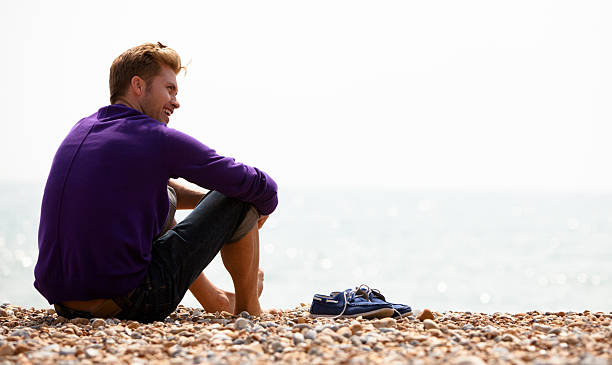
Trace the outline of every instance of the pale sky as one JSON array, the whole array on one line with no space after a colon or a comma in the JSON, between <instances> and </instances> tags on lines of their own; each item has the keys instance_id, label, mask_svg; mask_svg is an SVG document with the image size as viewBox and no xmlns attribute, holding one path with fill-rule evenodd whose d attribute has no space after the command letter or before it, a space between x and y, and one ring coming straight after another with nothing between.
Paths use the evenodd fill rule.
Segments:
<instances>
[{"instance_id":1,"label":"pale sky","mask_svg":"<svg viewBox=\"0 0 612 365\"><path fill-rule=\"evenodd\" d=\"M173 116L169 125L192 135L221 153L266 170L283 186L382 187L400 189L579 191L612 191L612 171L610 167L612 126L612 4L605 1L329 1L123 1L2 1L0 5L1 69L0 102L3 109L0 180L45 180L56 148L74 123L108 103L108 71L112 60L127 48L148 41L159 41L177 50L189 68L186 76L179 76L179 100L182 105Z\"/></svg>"}]
</instances>

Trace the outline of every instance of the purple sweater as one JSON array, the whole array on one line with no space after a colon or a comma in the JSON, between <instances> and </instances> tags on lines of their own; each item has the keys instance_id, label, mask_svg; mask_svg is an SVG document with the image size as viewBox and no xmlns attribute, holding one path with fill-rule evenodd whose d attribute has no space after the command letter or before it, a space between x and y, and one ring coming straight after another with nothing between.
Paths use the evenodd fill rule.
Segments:
<instances>
[{"instance_id":1,"label":"purple sweater","mask_svg":"<svg viewBox=\"0 0 612 365\"><path fill-rule=\"evenodd\" d=\"M44 192L39 230L39 255L35 270L35 286L51 304L68 300L87 300L99 298L111 298L125 295L138 286L144 278L151 259L152 240L161 230L169 209L167 190L168 179L181 177L200 186L253 204L262 215L270 214L277 206L277 185L264 171L237 162L232 158L220 156L213 150L191 137L124 105L116 104L102 108L96 113L79 121L72 129L60 146L55 156Z\"/></svg>"}]
</instances>

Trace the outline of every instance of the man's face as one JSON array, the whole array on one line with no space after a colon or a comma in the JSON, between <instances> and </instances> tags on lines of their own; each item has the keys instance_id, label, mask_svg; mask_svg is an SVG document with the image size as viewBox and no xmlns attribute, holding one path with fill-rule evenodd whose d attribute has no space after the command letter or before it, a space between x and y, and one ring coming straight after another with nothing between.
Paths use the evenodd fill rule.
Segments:
<instances>
[{"instance_id":1,"label":"man's face","mask_svg":"<svg viewBox=\"0 0 612 365\"><path fill-rule=\"evenodd\" d=\"M169 67L162 64L160 73L152 78L146 83L146 87L142 97L141 105L143 113L165 124L169 124L169 118L175 109L181 107L176 98L178 91L175 72Z\"/></svg>"}]
</instances>

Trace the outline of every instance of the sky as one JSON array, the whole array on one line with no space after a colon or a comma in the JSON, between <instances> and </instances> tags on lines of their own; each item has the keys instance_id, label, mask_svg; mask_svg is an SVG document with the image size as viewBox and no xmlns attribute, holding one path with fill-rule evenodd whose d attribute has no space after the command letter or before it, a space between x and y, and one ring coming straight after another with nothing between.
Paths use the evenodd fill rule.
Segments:
<instances>
[{"instance_id":1,"label":"sky","mask_svg":"<svg viewBox=\"0 0 612 365\"><path fill-rule=\"evenodd\" d=\"M108 104L108 70L115 56L137 44L160 41L178 51L189 69L178 77L181 107L173 115L169 126L186 132L223 154L267 171L282 187L371 187L412 190L547 191L612 192L611 142L612 57L612 5L605 1L328 1L96 1L0 1L0 39L2 43L0 101L4 115L0 120L3 135L0 144L0 181L45 181L56 149L75 122Z\"/></svg>"}]
</instances>

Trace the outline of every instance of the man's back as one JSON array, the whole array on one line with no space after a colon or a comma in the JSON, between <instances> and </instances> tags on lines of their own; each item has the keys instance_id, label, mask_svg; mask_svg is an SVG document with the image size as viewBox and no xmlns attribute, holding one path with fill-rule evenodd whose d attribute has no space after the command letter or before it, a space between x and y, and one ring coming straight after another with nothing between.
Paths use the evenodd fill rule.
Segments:
<instances>
[{"instance_id":1,"label":"man's back","mask_svg":"<svg viewBox=\"0 0 612 365\"><path fill-rule=\"evenodd\" d=\"M93 295L97 297L111 297L124 294L142 280L149 260L148 254L153 237L160 231L166 217L168 206L166 186L169 177L163 154L163 135L160 130L164 125L123 106L110 106L77 123L60 146L54 160L43 200L39 233L39 248L45 260L37 264L35 285L46 296L47 286L53 287L53 293L48 296L49 301L79 299ZM102 288L113 291L108 293L100 292ZM108 286L109 281L117 284Z\"/></svg>"},{"instance_id":2,"label":"man's back","mask_svg":"<svg viewBox=\"0 0 612 365\"><path fill-rule=\"evenodd\" d=\"M120 103L103 108L76 124L59 148L53 163L43 199L39 232L39 258L35 272L35 287L52 303L69 300L85 300L97 298L109 298L125 295L142 281L148 267L153 239L161 230L168 212L167 184L170 177L183 177L202 186L250 201L264 214L276 207L276 184L264 173L252 167L236 163L233 159L216 155L215 151L187 136Z\"/></svg>"}]
</instances>

